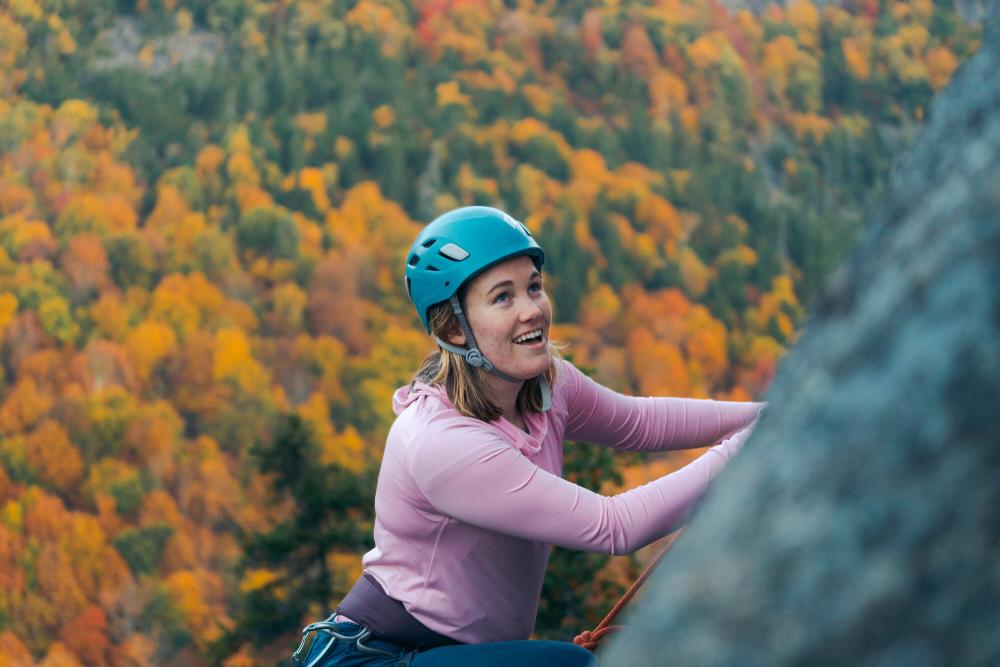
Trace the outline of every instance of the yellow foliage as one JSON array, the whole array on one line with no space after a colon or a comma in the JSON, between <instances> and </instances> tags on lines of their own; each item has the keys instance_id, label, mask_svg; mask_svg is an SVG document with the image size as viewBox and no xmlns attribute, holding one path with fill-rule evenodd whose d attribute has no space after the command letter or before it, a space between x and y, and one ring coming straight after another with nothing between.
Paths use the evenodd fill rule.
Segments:
<instances>
[{"instance_id":1,"label":"yellow foliage","mask_svg":"<svg viewBox=\"0 0 1000 667\"><path fill-rule=\"evenodd\" d=\"M451 81L438 84L436 88L436 103L438 107L446 107L450 105L457 105L463 107L469 107L471 103L469 96L461 93L458 81Z\"/></svg>"},{"instance_id":2,"label":"yellow foliage","mask_svg":"<svg viewBox=\"0 0 1000 667\"><path fill-rule=\"evenodd\" d=\"M743 266L752 266L756 265L758 258L756 251L745 245L741 245L718 255L717 263L720 265L727 263L734 263Z\"/></svg>"},{"instance_id":3,"label":"yellow foliage","mask_svg":"<svg viewBox=\"0 0 1000 667\"><path fill-rule=\"evenodd\" d=\"M741 32L746 35L751 42L755 44L760 43L763 37L764 31L763 27L751 11L744 9L740 9L737 15L737 23Z\"/></svg>"},{"instance_id":4,"label":"yellow foliage","mask_svg":"<svg viewBox=\"0 0 1000 667\"><path fill-rule=\"evenodd\" d=\"M484 196L489 200L495 200L499 198L499 188L495 179L478 177L468 163L462 163L455 180L460 195L467 205L482 200Z\"/></svg>"},{"instance_id":5,"label":"yellow foliage","mask_svg":"<svg viewBox=\"0 0 1000 667\"><path fill-rule=\"evenodd\" d=\"M654 193L640 199L636 206L635 213L636 220L646 227L651 238L659 244L665 246L667 257L672 257L676 251L677 244L683 233L683 227L679 213L671 202Z\"/></svg>"},{"instance_id":6,"label":"yellow foliage","mask_svg":"<svg viewBox=\"0 0 1000 667\"><path fill-rule=\"evenodd\" d=\"M685 247L680 250L678 259L682 280L687 293L696 298L701 297L707 291L712 274L711 269L705 265L691 248Z\"/></svg>"},{"instance_id":7,"label":"yellow foliage","mask_svg":"<svg viewBox=\"0 0 1000 667\"><path fill-rule=\"evenodd\" d=\"M79 325L71 315L68 302L60 296L53 296L43 300L39 307L38 312L43 330L64 344L70 344L75 340L80 331Z\"/></svg>"},{"instance_id":8,"label":"yellow foliage","mask_svg":"<svg viewBox=\"0 0 1000 667\"><path fill-rule=\"evenodd\" d=\"M914 57L920 57L929 39L929 33L926 27L920 24L911 24L900 27L898 31L897 35L910 55Z\"/></svg>"},{"instance_id":9,"label":"yellow foliage","mask_svg":"<svg viewBox=\"0 0 1000 667\"><path fill-rule=\"evenodd\" d=\"M344 463L336 446L336 435L335 430L329 418L329 407L327 401L321 393L315 393L298 407L297 412L307 425L320 451L319 459L322 464L327 465L335 464L343 465Z\"/></svg>"},{"instance_id":10,"label":"yellow foliage","mask_svg":"<svg viewBox=\"0 0 1000 667\"><path fill-rule=\"evenodd\" d=\"M77 49L77 43L68 29L62 29L57 33L55 41L56 49L63 55L71 55L75 53Z\"/></svg>"},{"instance_id":11,"label":"yellow foliage","mask_svg":"<svg viewBox=\"0 0 1000 667\"><path fill-rule=\"evenodd\" d=\"M355 473L360 473L364 466L364 442L357 430L349 424L341 433L337 434L329 441L325 443L320 455L320 461L326 464L333 463Z\"/></svg>"},{"instance_id":12,"label":"yellow foliage","mask_svg":"<svg viewBox=\"0 0 1000 667\"><path fill-rule=\"evenodd\" d=\"M23 525L23 509L22 504L12 499L7 501L0 510L0 525L16 532L21 532Z\"/></svg>"},{"instance_id":13,"label":"yellow foliage","mask_svg":"<svg viewBox=\"0 0 1000 667\"><path fill-rule=\"evenodd\" d=\"M190 209L179 190L175 186L168 184L162 184L158 187L156 205L145 222L148 227L170 230L179 224L184 217L189 213Z\"/></svg>"},{"instance_id":14,"label":"yellow foliage","mask_svg":"<svg viewBox=\"0 0 1000 667\"><path fill-rule=\"evenodd\" d=\"M848 68L854 76L860 80L867 80L870 74L870 51L863 45L862 41L856 38L847 37L842 40L841 45L846 64Z\"/></svg>"},{"instance_id":15,"label":"yellow foliage","mask_svg":"<svg viewBox=\"0 0 1000 667\"><path fill-rule=\"evenodd\" d=\"M669 173L671 181L675 187L682 193L685 191L686 187L692 176L691 170L670 170Z\"/></svg>"},{"instance_id":16,"label":"yellow foliage","mask_svg":"<svg viewBox=\"0 0 1000 667\"><path fill-rule=\"evenodd\" d=\"M363 571L362 561L358 554L347 552L333 551L327 554L327 566L330 571L337 574L342 581L348 582L352 582L362 575Z\"/></svg>"},{"instance_id":17,"label":"yellow foliage","mask_svg":"<svg viewBox=\"0 0 1000 667\"><path fill-rule=\"evenodd\" d=\"M337 137L334 143L334 153L337 157L339 159L343 160L347 158L354 152L355 146L354 142L349 138L342 135Z\"/></svg>"},{"instance_id":18,"label":"yellow foliage","mask_svg":"<svg viewBox=\"0 0 1000 667\"><path fill-rule=\"evenodd\" d=\"M517 144L523 144L537 137L542 137L551 131L546 124L536 118L528 117L516 122L511 128L510 138Z\"/></svg>"},{"instance_id":19,"label":"yellow foliage","mask_svg":"<svg viewBox=\"0 0 1000 667\"><path fill-rule=\"evenodd\" d=\"M761 363L774 364L784 353L786 348L769 336L754 336L744 358L744 364L751 367Z\"/></svg>"},{"instance_id":20,"label":"yellow foliage","mask_svg":"<svg viewBox=\"0 0 1000 667\"><path fill-rule=\"evenodd\" d=\"M613 289L604 283L595 288L581 304L579 314L580 325L593 331L600 331L617 320L621 313L622 307L621 301Z\"/></svg>"},{"instance_id":21,"label":"yellow foliage","mask_svg":"<svg viewBox=\"0 0 1000 667\"><path fill-rule=\"evenodd\" d=\"M860 114L845 114L837 120L838 125L848 131L849 133L858 138L863 138L865 134L869 129L870 121Z\"/></svg>"},{"instance_id":22,"label":"yellow foliage","mask_svg":"<svg viewBox=\"0 0 1000 667\"><path fill-rule=\"evenodd\" d=\"M9 5L9 9L16 17L40 21L44 16L44 12L39 3L35 0L10 0Z\"/></svg>"},{"instance_id":23,"label":"yellow foliage","mask_svg":"<svg viewBox=\"0 0 1000 667\"><path fill-rule=\"evenodd\" d=\"M183 35L190 33L194 23L192 15L187 9L182 9L176 14L175 23L179 32Z\"/></svg>"},{"instance_id":24,"label":"yellow foliage","mask_svg":"<svg viewBox=\"0 0 1000 667\"><path fill-rule=\"evenodd\" d=\"M181 611L188 626L199 631L211 623L209 606L205 599L205 593L203 589L201 579L195 572L188 570L182 570L169 575L164 582L166 588L171 598Z\"/></svg>"},{"instance_id":25,"label":"yellow foliage","mask_svg":"<svg viewBox=\"0 0 1000 667\"><path fill-rule=\"evenodd\" d=\"M266 370L252 357L249 340L242 330L234 328L222 328L215 335L215 352L213 358L213 377L217 380L234 380L243 389L249 391L255 388L266 389Z\"/></svg>"},{"instance_id":26,"label":"yellow foliage","mask_svg":"<svg viewBox=\"0 0 1000 667\"><path fill-rule=\"evenodd\" d=\"M183 338L200 328L201 322L201 314L198 307L189 299L186 293L183 277L175 274L162 281L153 294L152 304L149 315L153 319L162 321L170 325Z\"/></svg>"},{"instance_id":27,"label":"yellow foliage","mask_svg":"<svg viewBox=\"0 0 1000 667\"><path fill-rule=\"evenodd\" d=\"M245 573L240 583L240 591L243 593L250 593L261 589L277 581L280 577L279 573L273 570L266 568L252 568Z\"/></svg>"},{"instance_id":28,"label":"yellow foliage","mask_svg":"<svg viewBox=\"0 0 1000 667\"><path fill-rule=\"evenodd\" d=\"M794 0L787 6L787 21L792 24L796 30L800 43L809 48L814 48L818 46L818 33L820 18L819 10L808 0Z\"/></svg>"},{"instance_id":29,"label":"yellow foliage","mask_svg":"<svg viewBox=\"0 0 1000 667\"><path fill-rule=\"evenodd\" d=\"M696 136L699 131L700 125L698 108L692 105L686 105L681 109L680 116L682 125L689 134Z\"/></svg>"},{"instance_id":30,"label":"yellow foliage","mask_svg":"<svg viewBox=\"0 0 1000 667\"><path fill-rule=\"evenodd\" d=\"M372 120L375 126L380 129L386 129L392 126L395 121L395 114L391 106L385 104L376 108L372 113Z\"/></svg>"},{"instance_id":31,"label":"yellow foliage","mask_svg":"<svg viewBox=\"0 0 1000 667\"><path fill-rule=\"evenodd\" d=\"M687 55L696 69L704 71L719 63L722 54L720 48L719 39L725 39L716 33L711 33L699 36L696 40L687 47Z\"/></svg>"},{"instance_id":32,"label":"yellow foliage","mask_svg":"<svg viewBox=\"0 0 1000 667\"><path fill-rule=\"evenodd\" d=\"M783 95L786 87L790 68L799 59L799 52L794 40L785 35L780 35L765 45L762 67L767 75L776 94Z\"/></svg>"},{"instance_id":33,"label":"yellow foliage","mask_svg":"<svg viewBox=\"0 0 1000 667\"><path fill-rule=\"evenodd\" d=\"M327 118L326 113L322 112L312 113L304 113L296 114L295 121L296 126L303 130L308 137L315 137L325 132L327 125Z\"/></svg>"},{"instance_id":34,"label":"yellow foliage","mask_svg":"<svg viewBox=\"0 0 1000 667\"><path fill-rule=\"evenodd\" d=\"M120 196L111 195L102 197L87 192L73 198L61 211L56 221L55 228L58 234L63 236L76 233L93 232L104 238L113 233L120 233L134 230L136 226L137 216L131 205Z\"/></svg>"},{"instance_id":35,"label":"yellow foliage","mask_svg":"<svg viewBox=\"0 0 1000 667\"><path fill-rule=\"evenodd\" d=\"M790 121L797 140L801 141L807 136L811 136L817 143L822 141L832 128L832 121L828 118L812 112L802 114L801 113L790 112Z\"/></svg>"},{"instance_id":36,"label":"yellow foliage","mask_svg":"<svg viewBox=\"0 0 1000 667\"><path fill-rule=\"evenodd\" d=\"M326 178L323 170L313 167L304 167L299 174L299 185L310 193L314 205L317 211L324 214L330 207L330 201L326 191Z\"/></svg>"},{"instance_id":37,"label":"yellow foliage","mask_svg":"<svg viewBox=\"0 0 1000 667\"><path fill-rule=\"evenodd\" d=\"M603 156L598 151L587 148L575 150L570 166L573 178L583 180L590 181L598 185L604 184L608 177L608 170Z\"/></svg>"},{"instance_id":38,"label":"yellow foliage","mask_svg":"<svg viewBox=\"0 0 1000 667\"><path fill-rule=\"evenodd\" d=\"M261 179L260 175L256 168L250 155L245 152L238 152L230 155L227 164L227 173L231 182L235 184L238 183L250 185L255 187L260 185Z\"/></svg>"},{"instance_id":39,"label":"yellow foliage","mask_svg":"<svg viewBox=\"0 0 1000 667\"><path fill-rule=\"evenodd\" d=\"M545 88L536 84L526 84L521 87L522 93L528 101L535 113L542 115L546 115L551 111L552 105L552 93Z\"/></svg>"},{"instance_id":40,"label":"yellow foliage","mask_svg":"<svg viewBox=\"0 0 1000 667\"><path fill-rule=\"evenodd\" d=\"M5 329L13 319L18 310L18 301L16 296L10 292L0 293L0 330Z\"/></svg>"},{"instance_id":41,"label":"yellow foliage","mask_svg":"<svg viewBox=\"0 0 1000 667\"><path fill-rule=\"evenodd\" d=\"M931 18L933 14L933 0L910 0L912 11L915 19L921 21L925 22Z\"/></svg>"},{"instance_id":42,"label":"yellow foliage","mask_svg":"<svg viewBox=\"0 0 1000 667\"><path fill-rule=\"evenodd\" d=\"M360 0L348 13L344 19L349 29L354 28L364 33L378 35L382 53L389 58L395 58L407 40L409 33L409 29L396 15L393 9L373 0Z\"/></svg>"},{"instance_id":43,"label":"yellow foliage","mask_svg":"<svg viewBox=\"0 0 1000 667\"><path fill-rule=\"evenodd\" d=\"M218 145L210 144L200 150L196 158L196 169L199 175L203 177L207 175L216 173L221 165L225 160L225 153Z\"/></svg>"},{"instance_id":44,"label":"yellow foliage","mask_svg":"<svg viewBox=\"0 0 1000 667\"><path fill-rule=\"evenodd\" d=\"M134 371L142 384L148 381L154 367L172 351L176 344L176 337L172 328L161 322L146 320L127 334L126 344Z\"/></svg>"},{"instance_id":45,"label":"yellow foliage","mask_svg":"<svg viewBox=\"0 0 1000 667\"><path fill-rule=\"evenodd\" d=\"M683 79L672 72L665 70L656 70L649 79L649 93L653 115L660 118L666 118L671 111L682 108L688 101L689 94L687 85Z\"/></svg>"}]
</instances>

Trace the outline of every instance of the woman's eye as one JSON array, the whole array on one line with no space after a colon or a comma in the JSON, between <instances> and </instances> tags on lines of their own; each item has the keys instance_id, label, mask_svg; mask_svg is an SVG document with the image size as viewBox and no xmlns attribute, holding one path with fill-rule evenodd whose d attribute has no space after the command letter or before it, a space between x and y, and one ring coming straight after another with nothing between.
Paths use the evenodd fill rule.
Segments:
<instances>
[{"instance_id":1,"label":"woman's eye","mask_svg":"<svg viewBox=\"0 0 1000 667\"><path fill-rule=\"evenodd\" d=\"M494 303L500 303L504 302L509 299L509 295L507 292L503 292L499 294L494 298Z\"/></svg>"},{"instance_id":2,"label":"woman's eye","mask_svg":"<svg viewBox=\"0 0 1000 667\"><path fill-rule=\"evenodd\" d=\"M533 293L537 293L542 291L542 287L540 283L534 283L529 286L529 292Z\"/></svg>"}]
</instances>

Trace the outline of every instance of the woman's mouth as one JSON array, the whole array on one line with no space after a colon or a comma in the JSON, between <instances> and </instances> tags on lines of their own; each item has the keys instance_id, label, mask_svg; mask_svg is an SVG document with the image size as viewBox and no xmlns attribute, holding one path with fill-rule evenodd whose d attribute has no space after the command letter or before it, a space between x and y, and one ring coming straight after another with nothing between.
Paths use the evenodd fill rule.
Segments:
<instances>
[{"instance_id":1,"label":"woman's mouth","mask_svg":"<svg viewBox=\"0 0 1000 667\"><path fill-rule=\"evenodd\" d=\"M516 344L525 347L539 347L545 344L543 329L539 328L516 337L512 340Z\"/></svg>"}]
</instances>

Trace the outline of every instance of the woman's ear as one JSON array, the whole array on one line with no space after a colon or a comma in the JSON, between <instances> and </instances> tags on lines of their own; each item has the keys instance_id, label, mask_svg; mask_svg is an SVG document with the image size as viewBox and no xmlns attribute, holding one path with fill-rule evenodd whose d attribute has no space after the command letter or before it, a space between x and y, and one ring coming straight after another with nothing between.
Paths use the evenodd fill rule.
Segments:
<instances>
[{"instance_id":1,"label":"woman's ear","mask_svg":"<svg viewBox=\"0 0 1000 667\"><path fill-rule=\"evenodd\" d=\"M456 331L447 337L448 342L456 346L461 346L465 345L466 341L466 336L464 332Z\"/></svg>"}]
</instances>

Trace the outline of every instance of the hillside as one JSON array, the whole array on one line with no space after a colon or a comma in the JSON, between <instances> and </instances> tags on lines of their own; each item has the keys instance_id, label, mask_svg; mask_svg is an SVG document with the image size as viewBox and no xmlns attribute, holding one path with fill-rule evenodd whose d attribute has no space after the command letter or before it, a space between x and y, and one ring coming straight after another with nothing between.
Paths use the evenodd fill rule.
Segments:
<instances>
[{"instance_id":1,"label":"hillside","mask_svg":"<svg viewBox=\"0 0 1000 667\"><path fill-rule=\"evenodd\" d=\"M458 204L496 204L526 222L545 246L559 335L573 360L604 383L627 393L746 399L760 397L831 267L842 256L936 92L977 48L981 30L945 2L864 0L819 7L802 0L752 13L696 0L591 3L465 0L397 1L13 0L0 7L0 657L11 664L257 664L284 659L301 623L323 614L355 578L370 537L372 478L392 415L388 399L430 347L400 286L403 255L423 222ZM539 635L560 637L597 620L634 569L596 556L556 553L539 621ZM594 488L619 481L620 465L602 451L573 446L567 464L573 478Z\"/></svg>"}]
</instances>

